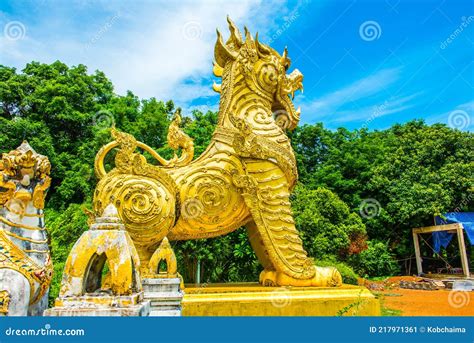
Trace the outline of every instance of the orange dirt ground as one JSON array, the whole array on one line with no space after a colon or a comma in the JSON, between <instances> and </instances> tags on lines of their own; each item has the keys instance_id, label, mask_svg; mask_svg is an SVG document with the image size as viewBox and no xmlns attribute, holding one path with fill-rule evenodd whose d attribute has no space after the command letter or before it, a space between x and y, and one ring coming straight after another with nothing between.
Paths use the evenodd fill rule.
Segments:
<instances>
[{"instance_id":1,"label":"orange dirt ground","mask_svg":"<svg viewBox=\"0 0 474 343\"><path fill-rule=\"evenodd\" d=\"M413 281L418 278L407 276L403 277L392 277L386 280L373 282L364 280L364 285L379 295L384 307L388 309L401 311L400 316L474 316L474 291L470 292L463 292L447 290L423 290L403 289L398 287L399 280L409 281Z\"/></svg>"}]
</instances>

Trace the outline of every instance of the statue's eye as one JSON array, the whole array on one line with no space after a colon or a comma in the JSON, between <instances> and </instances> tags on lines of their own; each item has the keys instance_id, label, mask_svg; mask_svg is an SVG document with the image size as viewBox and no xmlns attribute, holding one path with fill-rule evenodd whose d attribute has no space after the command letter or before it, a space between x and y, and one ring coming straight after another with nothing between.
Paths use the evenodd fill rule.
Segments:
<instances>
[{"instance_id":1,"label":"statue's eye","mask_svg":"<svg viewBox=\"0 0 474 343\"><path fill-rule=\"evenodd\" d=\"M288 71L289 67L289 64L286 64L284 68L285 68L285 71Z\"/></svg>"}]
</instances>

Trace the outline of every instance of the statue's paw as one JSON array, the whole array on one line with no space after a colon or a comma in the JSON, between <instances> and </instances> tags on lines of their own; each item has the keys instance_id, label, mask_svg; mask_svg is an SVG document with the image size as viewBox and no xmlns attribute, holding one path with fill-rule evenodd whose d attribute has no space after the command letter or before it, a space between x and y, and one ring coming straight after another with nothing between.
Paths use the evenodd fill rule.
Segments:
<instances>
[{"instance_id":1,"label":"statue's paw","mask_svg":"<svg viewBox=\"0 0 474 343\"><path fill-rule=\"evenodd\" d=\"M332 267L322 267L314 266L315 270L315 274L314 277L307 279L300 279L289 276L281 272L266 270L261 272L259 280L263 286L285 286L306 287L310 286L317 287L337 287L342 285L342 276L336 268Z\"/></svg>"},{"instance_id":2,"label":"statue's paw","mask_svg":"<svg viewBox=\"0 0 474 343\"><path fill-rule=\"evenodd\" d=\"M277 283L277 272L269 270L264 270L260 273L259 280L260 284L264 286L279 286Z\"/></svg>"},{"instance_id":3,"label":"statue's paw","mask_svg":"<svg viewBox=\"0 0 474 343\"><path fill-rule=\"evenodd\" d=\"M334 267L319 267L315 266L316 274L314 278L315 283L314 286L337 287L342 286L342 276L338 270Z\"/></svg>"}]
</instances>

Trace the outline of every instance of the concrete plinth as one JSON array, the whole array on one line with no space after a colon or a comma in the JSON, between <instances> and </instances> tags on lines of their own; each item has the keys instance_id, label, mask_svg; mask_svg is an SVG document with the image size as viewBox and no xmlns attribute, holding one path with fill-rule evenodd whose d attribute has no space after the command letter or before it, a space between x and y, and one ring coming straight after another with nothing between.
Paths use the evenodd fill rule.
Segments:
<instances>
[{"instance_id":1,"label":"concrete plinth","mask_svg":"<svg viewBox=\"0 0 474 343\"><path fill-rule=\"evenodd\" d=\"M144 299L150 302L150 316L181 316L181 304L184 294L180 289L180 278L148 278L142 280L142 284L144 292Z\"/></svg>"},{"instance_id":2,"label":"concrete plinth","mask_svg":"<svg viewBox=\"0 0 474 343\"><path fill-rule=\"evenodd\" d=\"M205 284L201 286L191 285L186 285L186 293L183 300L183 316L335 316L339 315L380 316L380 303L370 291L364 287L349 285L345 285L336 288L316 287L264 287L255 283L240 283L238 284Z\"/></svg>"},{"instance_id":3,"label":"concrete plinth","mask_svg":"<svg viewBox=\"0 0 474 343\"><path fill-rule=\"evenodd\" d=\"M86 295L78 297L58 297L55 302L55 307L45 310L44 316L148 316L150 312L150 302L143 299L143 293L138 293L128 296L94 295Z\"/></svg>"}]
</instances>

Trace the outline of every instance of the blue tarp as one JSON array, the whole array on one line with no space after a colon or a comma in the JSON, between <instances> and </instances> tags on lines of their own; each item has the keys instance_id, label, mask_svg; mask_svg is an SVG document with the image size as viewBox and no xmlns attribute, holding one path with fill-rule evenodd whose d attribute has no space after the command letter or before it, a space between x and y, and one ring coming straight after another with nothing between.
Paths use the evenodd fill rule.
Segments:
<instances>
[{"instance_id":1,"label":"blue tarp","mask_svg":"<svg viewBox=\"0 0 474 343\"><path fill-rule=\"evenodd\" d=\"M441 216L435 216L435 221L436 225L442 225L456 223L460 223L462 224L467 235L471 245L474 245L474 212L454 212L450 213L446 213ZM436 251L438 254L442 245L445 249L450 242L452 238L453 234L443 231L439 232L433 232L432 236L435 253Z\"/></svg>"}]
</instances>

